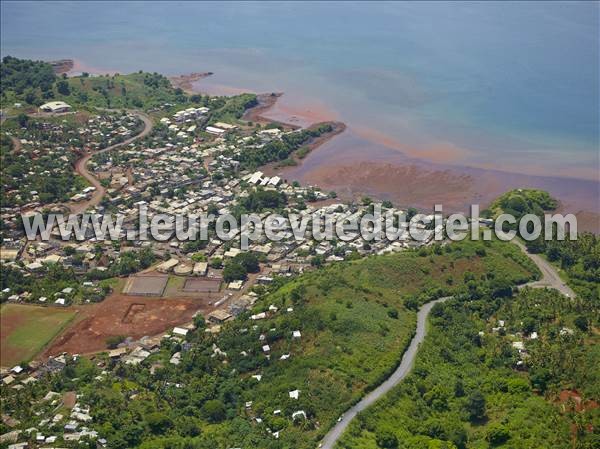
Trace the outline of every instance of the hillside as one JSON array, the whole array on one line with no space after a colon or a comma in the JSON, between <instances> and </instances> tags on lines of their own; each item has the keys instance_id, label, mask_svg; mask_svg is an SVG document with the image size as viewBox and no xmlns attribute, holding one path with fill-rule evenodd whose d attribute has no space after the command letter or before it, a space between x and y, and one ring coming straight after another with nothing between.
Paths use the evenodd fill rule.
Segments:
<instances>
[{"instance_id":1,"label":"hillside","mask_svg":"<svg viewBox=\"0 0 600 449\"><path fill-rule=\"evenodd\" d=\"M97 379L98 370L84 359L69 369L59 385L82 393L82 402L90 405L95 425L115 448L209 447L312 448L342 412L368 390L383 380L396 366L414 331L416 307L432 297L468 291L474 296L487 295L499 297L511 294L510 285L536 277L536 271L514 245L497 242L483 243L463 242L457 244L336 264L287 282L281 279L254 307L252 314L265 312L266 318L253 320L246 314L223 326L219 334L205 333L200 320L200 329L189 334L185 345L172 340L163 341L160 351L138 366L122 365ZM33 426L36 420L17 404L9 404L21 412L11 415ZM182 357L179 366L168 362L179 351ZM307 417L292 419L292 413L303 411ZM299 389L298 399L290 398L288 393ZM300 331L301 336L294 339L292 331Z\"/></svg>"},{"instance_id":2,"label":"hillside","mask_svg":"<svg viewBox=\"0 0 600 449\"><path fill-rule=\"evenodd\" d=\"M229 98L209 98L198 94L188 95L180 88L174 88L168 78L160 74L139 71L135 73L94 76L85 73L79 76L55 75L51 64L43 61L34 61L5 56L0 64L2 79L0 94L3 108L10 114L26 111L34 111L36 107L46 102L56 100L64 101L76 108L88 109L93 108L119 108L153 110L158 109L169 111L171 107L184 105L207 106L216 111L214 120L232 120L239 119L246 109L256 104L256 96L252 94L239 95ZM21 107L15 107L14 103L21 103Z\"/></svg>"},{"instance_id":3,"label":"hillside","mask_svg":"<svg viewBox=\"0 0 600 449\"><path fill-rule=\"evenodd\" d=\"M499 301L488 297L468 302L453 301L437 306L432 313L430 332L418 355L414 372L390 394L354 421L337 447L351 449L404 448L487 448L491 447L544 449L549 448L592 448L597 440L594 431L600 424L600 410L596 401L600 392L598 377L593 374L600 362L598 334L591 329L599 324L588 304L570 302L555 291L525 289L515 298Z\"/></svg>"}]
</instances>

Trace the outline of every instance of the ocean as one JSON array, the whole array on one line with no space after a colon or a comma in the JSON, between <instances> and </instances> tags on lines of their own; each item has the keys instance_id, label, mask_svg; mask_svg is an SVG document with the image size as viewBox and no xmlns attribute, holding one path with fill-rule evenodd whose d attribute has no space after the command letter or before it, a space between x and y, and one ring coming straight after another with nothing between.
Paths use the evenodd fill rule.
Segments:
<instances>
[{"instance_id":1,"label":"ocean","mask_svg":"<svg viewBox=\"0 0 600 449\"><path fill-rule=\"evenodd\" d=\"M365 140L414 157L454 165L499 169L519 173L598 180L600 169L599 142L599 4L595 2L484 2L354 3L332 2L199 3L185 2L1 2L1 54L40 59L72 58L91 68L124 73L142 69L169 74L210 71L216 74L201 83L200 88L216 91L232 88L257 92L285 91L280 107L346 122L351 132Z\"/></svg>"}]
</instances>

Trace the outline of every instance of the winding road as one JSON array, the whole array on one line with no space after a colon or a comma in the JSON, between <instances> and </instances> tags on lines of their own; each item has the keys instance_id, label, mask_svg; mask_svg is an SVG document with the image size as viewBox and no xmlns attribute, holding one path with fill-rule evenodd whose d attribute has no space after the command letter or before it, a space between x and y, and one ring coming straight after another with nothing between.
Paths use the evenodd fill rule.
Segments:
<instances>
[{"instance_id":1,"label":"winding road","mask_svg":"<svg viewBox=\"0 0 600 449\"><path fill-rule=\"evenodd\" d=\"M95 176L87 170L87 164L91 158L95 155L110 151L121 146L127 145L139 139L144 137L150 133L153 127L153 120L146 114L139 111L128 111L144 122L144 129L138 134L122 142L115 144L94 152L88 153L76 161L75 166L75 171L89 182L95 189L91 198L85 201L79 202L70 202L67 205L73 214L78 214L83 212L90 207L94 207L99 204L103 197L106 190Z\"/></svg>"},{"instance_id":2,"label":"winding road","mask_svg":"<svg viewBox=\"0 0 600 449\"><path fill-rule=\"evenodd\" d=\"M444 297L424 304L418 311L416 332L408 348L403 356L400 364L387 380L365 396L357 403L345 412L341 419L324 437L319 447L323 449L333 449L335 445L356 415L369 407L386 394L408 375L413 365L419 346L424 340L426 333L426 326L428 314L435 304L448 300L453 297ZM542 273L542 278L519 286L519 288L527 287L538 288L554 288L567 297L574 298L575 294L562 280L553 266L539 255L529 253L521 242L514 239L512 241L535 263Z\"/></svg>"},{"instance_id":3,"label":"winding road","mask_svg":"<svg viewBox=\"0 0 600 449\"><path fill-rule=\"evenodd\" d=\"M355 416L369 407L388 392L407 376L412 368L420 343L422 343L426 334L426 323L428 315L435 304L445 301L452 297L444 297L424 304L419 310L417 314L417 326L415 334L403 356L400 364L390 377L369 393L356 404L346 411L340 421L327 433L319 447L326 449L332 449L337 441L341 436Z\"/></svg>"},{"instance_id":4,"label":"winding road","mask_svg":"<svg viewBox=\"0 0 600 449\"><path fill-rule=\"evenodd\" d=\"M527 250L524 244L514 238L512 242L518 246L537 266L540 270L542 274L542 278L540 280L527 283L518 287L521 288L527 286L535 288L554 288L564 295L570 298L574 298L576 296L573 290L569 287L566 284L560 277L555 268L546 260L539 255L530 253Z\"/></svg>"}]
</instances>

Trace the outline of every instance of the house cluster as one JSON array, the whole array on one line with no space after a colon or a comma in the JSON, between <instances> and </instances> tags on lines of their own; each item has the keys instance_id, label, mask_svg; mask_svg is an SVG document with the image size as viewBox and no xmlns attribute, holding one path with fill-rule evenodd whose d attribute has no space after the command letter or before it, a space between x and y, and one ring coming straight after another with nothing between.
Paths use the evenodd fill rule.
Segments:
<instances>
[{"instance_id":1,"label":"house cluster","mask_svg":"<svg viewBox=\"0 0 600 449\"><path fill-rule=\"evenodd\" d=\"M103 251L98 252L98 248L89 243L73 244L64 245L55 240L48 242L30 242L24 251L21 246L19 251L15 250L2 252L3 258L3 266L21 274L25 278L34 279L43 281L49 269L58 264L66 268L72 269L75 274L83 274L92 269L103 271L112 260L118 260L118 252L111 246L100 247ZM17 285L4 287L0 292L1 301L34 303L40 305L48 305L63 306L102 301L110 289L100 285L97 281L81 281L74 277L61 283L45 285L43 289L37 288L35 281L25 288Z\"/></svg>"},{"instance_id":2,"label":"house cluster","mask_svg":"<svg viewBox=\"0 0 600 449\"><path fill-rule=\"evenodd\" d=\"M81 403L81 396L72 391L61 394L53 391L48 391L45 396L35 404L34 426L25 428L19 420L10 416L7 409L2 416L2 422L12 430L0 435L0 444L6 444L8 448L54 447L58 444L76 445L82 439L96 440L98 447L106 447L106 440L99 437L98 432L90 427L92 422L91 407ZM38 381L40 377L49 374L61 372L66 366L69 361L65 354L58 357L51 357L44 363L32 362L26 367L18 366L14 367L8 372L2 372L2 382L5 387L14 390L21 390ZM98 380L108 372L103 371Z\"/></svg>"},{"instance_id":3,"label":"house cluster","mask_svg":"<svg viewBox=\"0 0 600 449\"><path fill-rule=\"evenodd\" d=\"M532 330L526 332L522 330L515 330L522 328L524 322L518 322L511 326L505 319L499 319L494 322L494 326L490 324L492 334L506 338L515 354L516 359L515 366L518 370L523 370L527 369L527 362L530 357L529 349L531 344L540 338L538 331ZM574 330L563 326L559 331L559 336L566 337L574 335ZM485 338L485 332L480 330L479 337Z\"/></svg>"},{"instance_id":4,"label":"house cluster","mask_svg":"<svg viewBox=\"0 0 600 449\"><path fill-rule=\"evenodd\" d=\"M105 201L89 212L119 214L125 217L121 238L136 234L140 206L147 208L149 221L156 214L185 215L224 214L233 212L251 195L258 190L283 194L287 201L280 208L284 215L296 214L302 222L314 216L339 222L357 220L370 211L368 206L342 203L320 202L331 198L318 189L289 182L279 176L269 176L262 172L243 169L240 162L245 152L254 152L287 133L279 129L242 129L217 121L214 126L233 132L224 136L202 137L208 116L208 108L189 108L161 120L165 127L157 129L145 139L114 150L94 155L88 166L108 188ZM275 224L281 237L278 241L270 241L265 234L260 240L251 242L248 250L259 254L263 261L261 274L253 282L268 284L277 275L301 272L311 266L312 259L317 255L324 262L340 261L354 253L362 255L379 254L417 247L428 242L414 240L405 228L401 229L396 239L365 243L357 230L347 229L345 240L314 240L311 225L301 236L294 233L289 222ZM47 243L29 243L25 252L22 235L6 235L0 256L27 275L42 273L45 264L60 263L82 274L90 270L104 271L120 257L120 242L97 242L93 239L73 246L75 250L66 256L64 243L59 243L59 234L56 228L51 233L53 239ZM134 247L151 247L154 253L166 260L157 267L159 272L188 276L203 276L220 279L220 272L209 272L209 260L220 259L225 263L239 254L239 236L244 229L238 229L233 241L222 241L211 231L207 244L200 247L175 239L164 241L134 241ZM137 118L125 114L118 116L96 116L89 119L85 128L76 131L89 146L95 137L123 133L123 139L137 123ZM34 298L59 305L72 303L74 295L67 292L57 292L56 297ZM178 223L173 218L163 226L165 231L189 231L189 225ZM197 126L184 140L168 129L172 126L188 129ZM228 284L228 289L235 292L243 289L244 281L237 280ZM83 198L93 192L93 186L74 196ZM272 212L266 209L257 213L264 220ZM191 260L199 252L204 256L203 261ZM15 209L9 220L16 221ZM95 298L99 291L90 291ZM6 292L14 299L14 292ZM392 209L397 214L402 210Z\"/></svg>"},{"instance_id":5,"label":"house cluster","mask_svg":"<svg viewBox=\"0 0 600 449\"><path fill-rule=\"evenodd\" d=\"M73 164L83 151L94 151L121 142L135 134L141 129L142 123L136 116L129 114L107 114L92 116L82 125L73 119L32 121L28 125L10 132L18 148L14 149L9 160L3 157L2 164L3 203L0 212L3 221L13 230L19 230L19 214L25 211L38 210L62 199L47 192L49 180L55 180L73 178ZM76 183L70 182L69 200L76 201L87 199L95 191L93 187L78 188Z\"/></svg>"},{"instance_id":6,"label":"house cluster","mask_svg":"<svg viewBox=\"0 0 600 449\"><path fill-rule=\"evenodd\" d=\"M98 432L89 427L92 420L90 407L82 405L79 401L81 397L74 392L69 392L62 394L49 390L46 395L36 403L34 416L35 426L24 428L21 422L10 415L8 409L3 410L2 419L4 426L11 429L0 436L0 444L10 448L54 447L58 444L72 442L76 443L83 438L97 440L99 447L106 447L106 441L98 437ZM66 367L70 360L68 356L64 354L57 357L49 357L46 362L32 362L25 366L18 365L8 370L3 369L0 373L3 387L16 392L25 389L38 382L42 376L59 373ZM29 444L32 440L34 445Z\"/></svg>"}]
</instances>

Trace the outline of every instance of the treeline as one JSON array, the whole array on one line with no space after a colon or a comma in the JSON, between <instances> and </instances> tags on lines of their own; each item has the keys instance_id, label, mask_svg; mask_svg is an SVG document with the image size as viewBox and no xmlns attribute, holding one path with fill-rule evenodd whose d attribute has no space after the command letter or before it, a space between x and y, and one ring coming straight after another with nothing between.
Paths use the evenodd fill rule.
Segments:
<instances>
[{"instance_id":1,"label":"treeline","mask_svg":"<svg viewBox=\"0 0 600 449\"><path fill-rule=\"evenodd\" d=\"M259 148L249 151L242 152L239 158L242 165L246 168L254 169L255 168L273 161L282 161L289 157L292 153L308 143L313 139L318 137L333 130L333 126L327 122L319 126L295 132L285 134L280 140L274 140Z\"/></svg>"},{"instance_id":2,"label":"treeline","mask_svg":"<svg viewBox=\"0 0 600 449\"><path fill-rule=\"evenodd\" d=\"M276 209L283 207L287 204L286 195L282 192L271 190L266 190L259 188L250 192L247 196L240 199L239 203L241 207L243 207L246 212L261 212L266 209Z\"/></svg>"},{"instance_id":3,"label":"treeline","mask_svg":"<svg viewBox=\"0 0 600 449\"><path fill-rule=\"evenodd\" d=\"M515 189L505 193L496 199L490 206L488 210L482 212L483 215L493 216L497 216L503 213L513 215L519 221L525 214L533 214L541 217L546 212L554 210L558 207L558 201L550 196L548 192L538 189Z\"/></svg>"},{"instance_id":4,"label":"treeline","mask_svg":"<svg viewBox=\"0 0 600 449\"><path fill-rule=\"evenodd\" d=\"M20 59L10 56L5 56L0 64L0 76L1 96L4 103L9 92L13 92L16 97L21 98L30 104L34 104L39 100L39 96L45 99L53 98L53 87L57 78L51 65L45 62Z\"/></svg>"},{"instance_id":5,"label":"treeline","mask_svg":"<svg viewBox=\"0 0 600 449\"><path fill-rule=\"evenodd\" d=\"M150 248L144 248L137 251L123 251L115 262L110 265L107 270L102 271L97 269L90 270L86 277L91 280L100 280L115 277L126 276L143 270L151 266L156 261L156 256Z\"/></svg>"},{"instance_id":6,"label":"treeline","mask_svg":"<svg viewBox=\"0 0 600 449\"><path fill-rule=\"evenodd\" d=\"M0 299L5 300L11 295L26 292L30 293L26 301L38 303L39 298L46 297L51 304L65 288L71 288L73 292L62 295L69 303L87 299L94 301L101 301L111 289L104 284L98 288L85 287L82 282L103 280L127 275L138 272L150 266L157 258L150 248L133 251L123 251L115 261L105 270L94 269L85 274L77 273L74 267L83 266L83 254L77 254L72 247L65 247L65 258L62 262L43 264L43 267L34 273L27 273L24 269L2 264L0 268L0 290L9 289L7 293L1 295ZM99 245L94 250L98 257L101 253L102 249Z\"/></svg>"},{"instance_id":7,"label":"treeline","mask_svg":"<svg viewBox=\"0 0 600 449\"><path fill-rule=\"evenodd\" d=\"M72 267L67 267L60 264L48 264L34 274L24 274L22 270L6 265L0 266L0 273L2 290L9 289L7 293L0 294L0 302L6 301L11 295L28 292L29 296L22 301L40 305L45 304L53 305L59 297L65 300L64 305L86 301L97 302L103 300L111 290L109 286L86 286L82 284L83 277L77 275ZM43 302L39 302L39 298L46 298Z\"/></svg>"},{"instance_id":8,"label":"treeline","mask_svg":"<svg viewBox=\"0 0 600 449\"><path fill-rule=\"evenodd\" d=\"M213 124L220 121L229 122L234 122L241 118L246 110L257 105L258 103L257 97L255 94L246 93L230 97L216 97L211 103L210 107L214 110L211 114L210 119L210 123Z\"/></svg>"}]
</instances>

